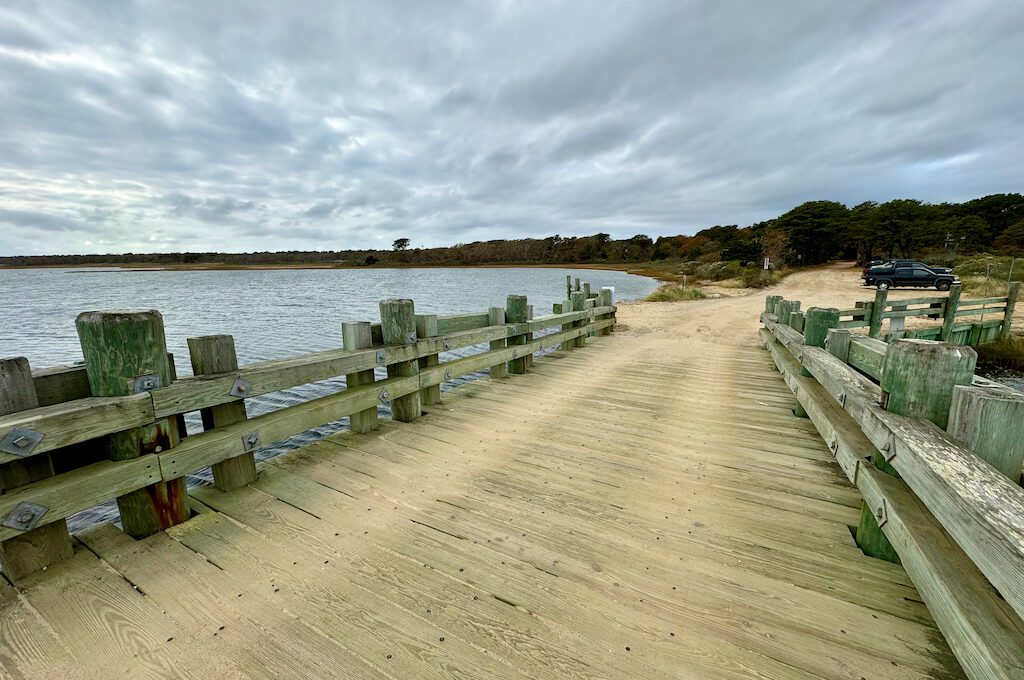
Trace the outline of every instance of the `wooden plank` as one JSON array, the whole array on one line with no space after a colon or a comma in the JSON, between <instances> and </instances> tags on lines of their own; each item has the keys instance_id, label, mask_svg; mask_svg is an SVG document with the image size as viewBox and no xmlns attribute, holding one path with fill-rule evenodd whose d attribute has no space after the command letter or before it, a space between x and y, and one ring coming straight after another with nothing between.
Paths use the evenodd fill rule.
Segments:
<instances>
[{"instance_id":1,"label":"wooden plank","mask_svg":"<svg viewBox=\"0 0 1024 680\"><path fill-rule=\"evenodd\" d=\"M935 308L930 308L912 309L896 310L883 313L882 318L887 318L891 319L898 318L921 317L927 317L934 318L936 313Z\"/></svg>"},{"instance_id":2,"label":"wooden plank","mask_svg":"<svg viewBox=\"0 0 1024 680\"><path fill-rule=\"evenodd\" d=\"M492 326L499 325L503 325L506 323L505 310L503 307L490 307L489 314L488 325ZM507 366L505 362L499 362L494 364L490 368L490 377L495 379L507 377ZM506 345L506 339L499 339L490 341L489 350L498 350L503 349Z\"/></svg>"},{"instance_id":3,"label":"wooden plank","mask_svg":"<svg viewBox=\"0 0 1024 680\"><path fill-rule=\"evenodd\" d=\"M971 306L995 304L1006 303L1008 299L1008 296L1004 296L1000 297L977 298L971 299L961 299L959 303L961 307L966 306Z\"/></svg>"},{"instance_id":4,"label":"wooden plank","mask_svg":"<svg viewBox=\"0 0 1024 680\"><path fill-rule=\"evenodd\" d=\"M415 314L416 332L418 338L436 337L438 333L438 316L433 314ZM440 385L432 385L422 389L420 394L422 405L430 405L440 403L441 399ZM420 369L438 365L439 359L438 354L430 354L419 357L418 362Z\"/></svg>"},{"instance_id":5,"label":"wooden plank","mask_svg":"<svg viewBox=\"0 0 1024 680\"><path fill-rule=\"evenodd\" d=\"M33 450L33 456L113 433L146 425L155 421L152 401L147 393L127 396L107 397L94 397L22 411L0 417L0 439L17 426L40 432L44 438ZM21 458L12 454L0 453L0 464Z\"/></svg>"},{"instance_id":6,"label":"wooden plank","mask_svg":"<svg viewBox=\"0 0 1024 680\"><path fill-rule=\"evenodd\" d=\"M445 335L461 331L472 330L486 327L493 324L490 322L488 313L473 313L469 314L450 316L442 316L437 318L437 331L439 335Z\"/></svg>"},{"instance_id":7,"label":"wooden plank","mask_svg":"<svg viewBox=\"0 0 1024 680\"><path fill-rule=\"evenodd\" d=\"M92 396L85 367L80 364L70 366L56 366L33 370L33 375L39 406L46 406L84 398Z\"/></svg>"},{"instance_id":8,"label":"wooden plank","mask_svg":"<svg viewBox=\"0 0 1024 680\"><path fill-rule=\"evenodd\" d=\"M156 455L150 454L135 459L120 461L103 461L20 487L0 496L0 516L6 516L19 502L28 501L49 508L41 519L39 524L47 524L87 509L116 497L145 487L161 480L159 461ZM0 540L5 540L24 533L16 529L0 526Z\"/></svg>"},{"instance_id":9,"label":"wooden plank","mask_svg":"<svg viewBox=\"0 0 1024 680\"><path fill-rule=\"evenodd\" d=\"M971 385L956 387L950 407L947 431L981 458L1012 481L1019 483L1024 462L1024 395L1014 390L994 390L988 387Z\"/></svg>"}]
</instances>

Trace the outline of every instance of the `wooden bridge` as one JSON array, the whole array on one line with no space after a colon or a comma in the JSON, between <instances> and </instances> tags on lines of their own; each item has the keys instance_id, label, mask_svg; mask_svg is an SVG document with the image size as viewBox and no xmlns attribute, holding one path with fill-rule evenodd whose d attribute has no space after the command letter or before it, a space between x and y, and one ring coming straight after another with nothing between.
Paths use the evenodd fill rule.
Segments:
<instances>
[{"instance_id":1,"label":"wooden bridge","mask_svg":"<svg viewBox=\"0 0 1024 680\"><path fill-rule=\"evenodd\" d=\"M615 307L610 288L595 294L578 281L552 315L534 317L520 295L486 313L445 318L414 314L411 301L384 301L381 324L345 324L344 349L239 368L227 335L189 340L194 377L175 380L157 314L86 314L78 319L86 367L31 372L23 359L0 363L3 495L0 510L4 574L13 585L0 583L0 675L15 678L177 677L506 678L1022 678L1020 491L955 440L942 440L957 462L968 456L972 484L935 486L948 496L983 482L1008 508L958 506L945 514L903 460L912 458L915 442L894 438L901 480L862 464L878 434L859 425L877 414L865 400L879 387L848 358L886 354L883 342L837 359L842 340L817 349L818 313L808 317L810 342L771 311L763 315L768 353L754 342L763 305L755 299ZM348 375L347 389L311 402L246 420L243 399L338 375ZM879 523L904 565L866 555L857 544L863 502L884 498L889 514ZM348 414L351 428L256 466L254 449ZM124 530L105 523L69 537L65 517L117 496ZM182 475L212 465L216 484L184 491ZM202 410L205 433L182 438L181 413ZM491 376L440 394L440 384L483 368ZM735 328L706 323L717 309L746 320ZM917 416L883 412L890 434ZM441 362L442 351L473 346L482 352ZM388 401L394 419L379 419L376 405ZM534 361L533 351L558 348Z\"/></svg>"}]
</instances>

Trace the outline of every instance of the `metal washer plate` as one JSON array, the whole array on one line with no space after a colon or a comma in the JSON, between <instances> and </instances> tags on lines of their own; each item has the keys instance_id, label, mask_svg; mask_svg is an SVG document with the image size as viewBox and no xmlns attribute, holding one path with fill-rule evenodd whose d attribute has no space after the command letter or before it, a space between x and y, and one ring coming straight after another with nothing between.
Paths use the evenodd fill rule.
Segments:
<instances>
[{"instance_id":1,"label":"metal washer plate","mask_svg":"<svg viewBox=\"0 0 1024 680\"><path fill-rule=\"evenodd\" d=\"M0 524L8 528L24 531L28 531L34 528L38 522L48 510L47 507L26 501L22 501L15 506L7 515Z\"/></svg>"},{"instance_id":2,"label":"metal washer plate","mask_svg":"<svg viewBox=\"0 0 1024 680\"><path fill-rule=\"evenodd\" d=\"M157 374L147 374L138 376L133 379L132 388L133 394L138 394L154 390L161 387L161 377Z\"/></svg>"},{"instance_id":3,"label":"metal washer plate","mask_svg":"<svg viewBox=\"0 0 1024 680\"><path fill-rule=\"evenodd\" d=\"M230 396L241 398L247 397L251 391L252 385L251 381L245 380L240 378L236 378L229 392Z\"/></svg>"},{"instance_id":4,"label":"metal washer plate","mask_svg":"<svg viewBox=\"0 0 1024 680\"><path fill-rule=\"evenodd\" d=\"M21 427L14 427L0 442L0 451L10 454L24 457L31 455L32 452L44 438L43 434L27 428Z\"/></svg>"}]
</instances>

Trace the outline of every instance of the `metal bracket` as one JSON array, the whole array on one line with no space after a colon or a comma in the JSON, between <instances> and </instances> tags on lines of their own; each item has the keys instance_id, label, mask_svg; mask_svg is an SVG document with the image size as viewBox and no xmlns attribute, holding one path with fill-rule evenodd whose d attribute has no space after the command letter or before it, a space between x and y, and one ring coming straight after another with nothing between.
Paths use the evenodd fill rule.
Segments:
<instances>
[{"instance_id":1,"label":"metal bracket","mask_svg":"<svg viewBox=\"0 0 1024 680\"><path fill-rule=\"evenodd\" d=\"M242 439L244 451L249 452L253 451L259 447L260 443L260 436L258 431L251 431L242 435Z\"/></svg>"},{"instance_id":2,"label":"metal bracket","mask_svg":"<svg viewBox=\"0 0 1024 680\"><path fill-rule=\"evenodd\" d=\"M6 516L2 522L3 526L9 528L22 531L28 531L34 528L38 522L48 510L47 507L26 501L22 501L15 506Z\"/></svg>"},{"instance_id":3,"label":"metal bracket","mask_svg":"<svg viewBox=\"0 0 1024 680\"><path fill-rule=\"evenodd\" d=\"M405 338L405 344L412 344L416 343L417 339L417 335L415 329L406 333Z\"/></svg>"},{"instance_id":4,"label":"metal bracket","mask_svg":"<svg viewBox=\"0 0 1024 680\"><path fill-rule=\"evenodd\" d=\"M887 442L883 446L880 450L886 462L890 464L896 457L895 435L891 435Z\"/></svg>"},{"instance_id":5,"label":"metal bracket","mask_svg":"<svg viewBox=\"0 0 1024 680\"><path fill-rule=\"evenodd\" d=\"M13 427L0 442L0 451L10 454L24 457L29 456L44 437L42 433L23 427Z\"/></svg>"},{"instance_id":6,"label":"metal bracket","mask_svg":"<svg viewBox=\"0 0 1024 680\"><path fill-rule=\"evenodd\" d=\"M452 374L450 369L446 369L444 374L445 380L451 380L452 378Z\"/></svg>"},{"instance_id":7,"label":"metal bracket","mask_svg":"<svg viewBox=\"0 0 1024 680\"><path fill-rule=\"evenodd\" d=\"M376 362L378 366L385 366L387 361L387 351L384 349L380 349L376 351Z\"/></svg>"},{"instance_id":8,"label":"metal bracket","mask_svg":"<svg viewBox=\"0 0 1024 680\"><path fill-rule=\"evenodd\" d=\"M236 378L229 392L230 395L235 397L242 398L247 397L250 391L251 391L252 385L251 381L245 380L240 378Z\"/></svg>"},{"instance_id":9,"label":"metal bracket","mask_svg":"<svg viewBox=\"0 0 1024 680\"><path fill-rule=\"evenodd\" d=\"M881 504L876 510L875 515L879 528L884 527L888 520L887 505L886 501L883 497Z\"/></svg>"},{"instance_id":10,"label":"metal bracket","mask_svg":"<svg viewBox=\"0 0 1024 680\"><path fill-rule=\"evenodd\" d=\"M845 407L847 396L845 393L840 393L839 398L839 402L841 406L841 407L846 408Z\"/></svg>"},{"instance_id":11,"label":"metal bracket","mask_svg":"<svg viewBox=\"0 0 1024 680\"><path fill-rule=\"evenodd\" d=\"M389 400L389 393L385 388L379 392L378 397L381 403L387 403Z\"/></svg>"},{"instance_id":12,"label":"metal bracket","mask_svg":"<svg viewBox=\"0 0 1024 680\"><path fill-rule=\"evenodd\" d=\"M838 439L835 435L830 442L829 447L833 454L834 455L837 453L839 444Z\"/></svg>"},{"instance_id":13,"label":"metal bracket","mask_svg":"<svg viewBox=\"0 0 1024 680\"><path fill-rule=\"evenodd\" d=\"M147 374L134 377L132 384L132 394L138 394L151 391L161 387L161 377L157 374Z\"/></svg>"}]
</instances>

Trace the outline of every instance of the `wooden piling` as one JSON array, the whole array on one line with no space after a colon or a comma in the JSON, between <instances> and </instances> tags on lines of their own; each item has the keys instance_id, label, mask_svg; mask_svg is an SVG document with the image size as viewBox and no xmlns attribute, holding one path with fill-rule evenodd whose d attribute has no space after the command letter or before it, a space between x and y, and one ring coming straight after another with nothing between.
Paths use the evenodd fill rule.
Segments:
<instances>
[{"instance_id":1,"label":"wooden piling","mask_svg":"<svg viewBox=\"0 0 1024 680\"><path fill-rule=\"evenodd\" d=\"M506 302L505 317L507 323L521 324L527 321L528 310L527 297L520 295L509 295ZM525 356L519 356L509 361L507 367L508 373L515 374L522 374L526 372L526 365ZM526 334L519 334L507 338L507 346L516 346L526 344Z\"/></svg>"},{"instance_id":2,"label":"wooden piling","mask_svg":"<svg viewBox=\"0 0 1024 680\"><path fill-rule=\"evenodd\" d=\"M232 335L213 335L187 339L193 373L199 375L237 371L238 367L235 345ZM229 491L255 481L258 477L255 465L254 455L251 451L212 465L215 487L224 491ZM204 431L237 423L247 419L243 397L235 401L200 410ZM239 384L238 393L244 395L246 386Z\"/></svg>"},{"instance_id":3,"label":"wooden piling","mask_svg":"<svg viewBox=\"0 0 1024 680\"><path fill-rule=\"evenodd\" d=\"M806 318L802 314L798 317L801 321L801 328L803 332L805 346L818 347L824 347L829 330L837 327L839 323L839 310L835 308L828 308L812 307L806 311ZM798 401L794 410L795 415L806 418L807 414L802 404ZM805 368L801 367L800 375L811 378L812 374Z\"/></svg>"},{"instance_id":4,"label":"wooden piling","mask_svg":"<svg viewBox=\"0 0 1024 680\"><path fill-rule=\"evenodd\" d=\"M789 325L792 313L800 310L801 301L791 300L784 300L780 302L778 321L784 325Z\"/></svg>"},{"instance_id":5,"label":"wooden piling","mask_svg":"<svg viewBox=\"0 0 1024 680\"><path fill-rule=\"evenodd\" d=\"M880 337L881 332L882 318L887 302L887 290L880 289L876 290L875 297L870 310L869 323L869 336L876 339Z\"/></svg>"},{"instance_id":6,"label":"wooden piling","mask_svg":"<svg viewBox=\"0 0 1024 680\"><path fill-rule=\"evenodd\" d=\"M881 382L883 408L899 415L930 420L942 429L947 428L954 389L959 385L970 385L973 380L977 356L973 349L939 342L903 339L894 341L887 346ZM856 542L866 554L893 562L899 562L898 556L879 526L878 519L866 502L863 507L856 535ZM874 465L888 474L897 475L896 471L888 462L896 451L883 452L874 451L871 458Z\"/></svg>"},{"instance_id":7,"label":"wooden piling","mask_svg":"<svg viewBox=\"0 0 1024 680\"><path fill-rule=\"evenodd\" d=\"M953 284L949 290L943 313L943 322L941 328L939 337L941 341L946 342L950 341L955 323L957 309L958 309L962 288L962 284Z\"/></svg>"},{"instance_id":8,"label":"wooden piling","mask_svg":"<svg viewBox=\"0 0 1024 680\"><path fill-rule=\"evenodd\" d=\"M805 321L804 313L799 311L795 311L790 314L789 323L790 327L800 333L803 332Z\"/></svg>"},{"instance_id":9,"label":"wooden piling","mask_svg":"<svg viewBox=\"0 0 1024 680\"><path fill-rule=\"evenodd\" d=\"M38 527L0 543L0 566L5 576L14 581L71 556L73 552L71 539L64 518ZM0 416L39 407L29 361L22 357L0 359ZM0 464L0 491L5 493L18 487L53 476L54 472L52 460L48 452Z\"/></svg>"},{"instance_id":10,"label":"wooden piling","mask_svg":"<svg viewBox=\"0 0 1024 680\"><path fill-rule=\"evenodd\" d=\"M1012 325L1012 319L1021 286L1021 282L1012 282L1009 287L1004 317L999 336L1001 340L1007 340L1010 336Z\"/></svg>"},{"instance_id":11,"label":"wooden piling","mask_svg":"<svg viewBox=\"0 0 1024 680\"><path fill-rule=\"evenodd\" d=\"M526 317L527 321L532 321L534 317L534 312L533 305L527 305ZM528 369L532 367L534 359L533 353L526 354L525 360L526 368ZM525 333L526 342L528 343L532 341L534 337L534 333Z\"/></svg>"},{"instance_id":12,"label":"wooden piling","mask_svg":"<svg viewBox=\"0 0 1024 680\"><path fill-rule=\"evenodd\" d=\"M572 311L584 311L586 300L582 291L577 290L573 292L570 298L572 306ZM586 335L580 335L575 341L575 347L585 347L586 343ZM586 320L580 320L573 323L573 327L579 328L586 325Z\"/></svg>"},{"instance_id":13,"label":"wooden piling","mask_svg":"<svg viewBox=\"0 0 1024 680\"><path fill-rule=\"evenodd\" d=\"M1020 483L1022 468L1024 464L1024 394L1011 390L996 390L990 387L977 387L969 385L957 385L954 389L953 397L950 407L947 431L984 460L1016 483Z\"/></svg>"},{"instance_id":14,"label":"wooden piling","mask_svg":"<svg viewBox=\"0 0 1024 680\"><path fill-rule=\"evenodd\" d=\"M414 344L417 338L414 305L411 299L390 299L379 302L382 336L385 345L397 346ZM390 399L393 420L401 422L409 422L419 417L421 413L421 393L417 391L407 395ZM418 361L415 359L387 365L388 378L403 377L411 377L419 375Z\"/></svg>"},{"instance_id":15,"label":"wooden piling","mask_svg":"<svg viewBox=\"0 0 1024 680\"><path fill-rule=\"evenodd\" d=\"M415 317L417 338L421 339L438 336L438 323L436 314L417 314ZM440 403L441 399L441 385L437 384L422 388L420 392L422 405L430 405ZM418 358L419 368L424 369L439 365L439 354L432 354Z\"/></svg>"},{"instance_id":16,"label":"wooden piling","mask_svg":"<svg viewBox=\"0 0 1024 680\"><path fill-rule=\"evenodd\" d=\"M505 314L505 309L501 307L489 307L488 320L489 325L501 325L506 323ZM503 362L490 367L490 378L502 378L507 376L507 365ZM499 350L505 348L507 342L503 338L490 341L489 350Z\"/></svg>"},{"instance_id":17,"label":"wooden piling","mask_svg":"<svg viewBox=\"0 0 1024 680\"><path fill-rule=\"evenodd\" d=\"M343 322L342 327L343 346L345 350L356 350L369 348L373 345L371 323L367 321L359 322ZM376 406L350 415L350 428L353 432L364 433L380 428ZM374 370L370 369L352 373L346 375L346 387L351 388L375 382Z\"/></svg>"},{"instance_id":18,"label":"wooden piling","mask_svg":"<svg viewBox=\"0 0 1024 680\"><path fill-rule=\"evenodd\" d=\"M599 302L600 306L609 307L614 305L614 287L602 287L599 296ZM613 326L609 326L600 331L600 336L609 336L613 331ZM614 320L614 314L610 313L602 315L602 320Z\"/></svg>"},{"instance_id":19,"label":"wooden piling","mask_svg":"<svg viewBox=\"0 0 1024 680\"><path fill-rule=\"evenodd\" d=\"M572 311L572 303L570 299L555 304L555 313L568 313ZM563 341L560 345L560 350L566 351L570 351L576 346L575 339ZM574 324L570 322L561 325L559 330L564 331L571 330Z\"/></svg>"},{"instance_id":20,"label":"wooden piling","mask_svg":"<svg viewBox=\"0 0 1024 680\"><path fill-rule=\"evenodd\" d=\"M779 295L767 295L765 303L765 312L771 314L775 314L775 307L777 303L783 299L783 297Z\"/></svg>"},{"instance_id":21,"label":"wooden piling","mask_svg":"<svg viewBox=\"0 0 1024 680\"><path fill-rule=\"evenodd\" d=\"M134 311L84 312L77 317L76 324L92 394L96 396L125 396L170 384L170 372L162 316L156 310ZM143 538L187 520L186 490L184 477L168 481L156 483L119 497L117 501L125 533L136 538ZM111 460L130 460L145 454L164 452L179 443L179 434L176 419L165 419L154 424L110 435L104 439Z\"/></svg>"}]
</instances>

